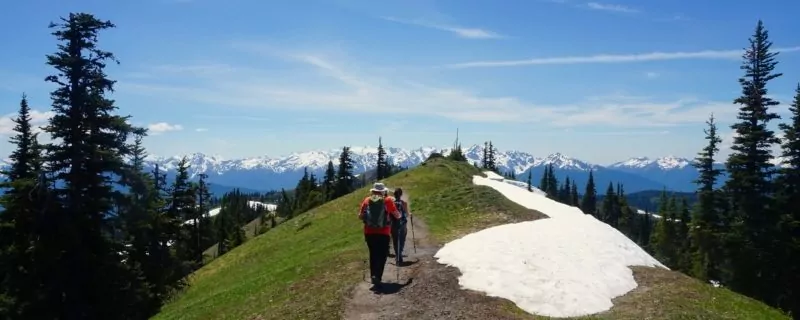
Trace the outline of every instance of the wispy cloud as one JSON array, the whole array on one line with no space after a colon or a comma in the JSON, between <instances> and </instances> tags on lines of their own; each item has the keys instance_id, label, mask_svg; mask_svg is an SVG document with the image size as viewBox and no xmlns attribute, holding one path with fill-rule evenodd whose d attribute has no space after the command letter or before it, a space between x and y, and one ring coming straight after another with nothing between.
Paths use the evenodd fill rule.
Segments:
<instances>
[{"instance_id":1,"label":"wispy cloud","mask_svg":"<svg viewBox=\"0 0 800 320\"><path fill-rule=\"evenodd\" d=\"M39 111L31 108L30 113L31 120L30 122L35 132L41 132L41 127L46 126L50 118L55 114L51 111ZM11 113L4 116L0 117L0 135L10 136L15 134L13 128L17 125L13 120L17 118L19 114L15 113Z\"/></svg>"},{"instance_id":2,"label":"wispy cloud","mask_svg":"<svg viewBox=\"0 0 800 320\"><path fill-rule=\"evenodd\" d=\"M435 29L450 32L462 38L475 39L496 39L507 38L505 36L495 32L479 28L473 28L440 24L432 23L419 20L407 20L390 17L380 17L383 19L389 21L405 24Z\"/></svg>"},{"instance_id":3,"label":"wispy cloud","mask_svg":"<svg viewBox=\"0 0 800 320\"><path fill-rule=\"evenodd\" d=\"M645 75L648 79L654 79L660 77L660 74L656 72L646 72Z\"/></svg>"},{"instance_id":4,"label":"wispy cloud","mask_svg":"<svg viewBox=\"0 0 800 320\"><path fill-rule=\"evenodd\" d=\"M148 132L153 135L157 135L165 132L174 131L178 131L183 130L182 126L178 124L170 124L166 122L157 122L159 123L154 123L147 126Z\"/></svg>"},{"instance_id":5,"label":"wispy cloud","mask_svg":"<svg viewBox=\"0 0 800 320\"><path fill-rule=\"evenodd\" d=\"M640 11L637 9L635 9L621 5L613 4L606 4L595 2L589 2L585 4L589 9L605 11L619 12L626 13L637 13Z\"/></svg>"},{"instance_id":6,"label":"wispy cloud","mask_svg":"<svg viewBox=\"0 0 800 320\"><path fill-rule=\"evenodd\" d=\"M669 100L613 95L605 97L589 97L558 104L543 104L509 95L490 96L459 87L429 83L417 74L405 76L400 73L382 74L379 68L368 68L327 58L323 55L309 53L294 55L290 61L302 62L299 74L308 76L280 82L269 81L274 70L253 68L242 74L234 73L219 77L193 78L192 84L174 85L129 82L119 88L129 93L156 96L211 106L237 107L245 110L282 110L298 112L345 112L434 117L441 117L453 120L481 123L544 123L565 128L577 126L596 125L623 128L665 127L687 124L702 124L712 111L720 117L733 117L736 110L727 102L707 101L691 98ZM163 74L156 77L171 80L187 79L189 75ZM188 83L184 81L169 81L173 83ZM301 72L309 70L317 72Z\"/></svg>"},{"instance_id":7,"label":"wispy cloud","mask_svg":"<svg viewBox=\"0 0 800 320\"><path fill-rule=\"evenodd\" d=\"M625 63L674 60L706 59L707 60L730 60L741 59L744 50L702 50L704 51L686 52L658 52L631 54L605 54L589 56L574 56L524 59L520 60L480 61L469 62L446 65L445 67L457 69L468 68L491 67L505 67L539 65L589 64ZM773 51L784 52L791 52L800 51L800 45L795 47L777 48Z\"/></svg>"},{"instance_id":8,"label":"wispy cloud","mask_svg":"<svg viewBox=\"0 0 800 320\"><path fill-rule=\"evenodd\" d=\"M198 132L206 132L209 130L206 128L196 128L195 131Z\"/></svg>"}]
</instances>

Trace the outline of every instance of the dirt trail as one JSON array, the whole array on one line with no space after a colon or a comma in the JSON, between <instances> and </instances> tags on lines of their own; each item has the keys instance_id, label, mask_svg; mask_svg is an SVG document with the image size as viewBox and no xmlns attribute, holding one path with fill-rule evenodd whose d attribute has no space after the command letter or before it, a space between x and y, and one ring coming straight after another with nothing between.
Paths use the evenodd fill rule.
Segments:
<instances>
[{"instance_id":1,"label":"dirt trail","mask_svg":"<svg viewBox=\"0 0 800 320\"><path fill-rule=\"evenodd\" d=\"M396 280L396 267L394 258L389 257L383 277L386 289L380 295L370 291L368 271L366 279L355 286L345 306L342 318L348 320L409 319L518 319L502 311L501 300L488 297L480 293L460 289L457 278L461 275L458 269L438 264L433 256L440 248L431 241L427 227L420 217L413 217L414 233L417 248L415 255L412 241L411 224L408 229L408 236L405 251L405 265L400 267L400 284Z\"/></svg>"}]
</instances>

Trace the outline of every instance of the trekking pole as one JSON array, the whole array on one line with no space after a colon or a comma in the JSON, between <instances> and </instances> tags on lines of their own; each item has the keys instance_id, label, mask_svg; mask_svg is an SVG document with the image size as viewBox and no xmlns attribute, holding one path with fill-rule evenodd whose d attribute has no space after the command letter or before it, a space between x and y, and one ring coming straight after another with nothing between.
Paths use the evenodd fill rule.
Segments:
<instances>
[{"instance_id":1,"label":"trekking pole","mask_svg":"<svg viewBox=\"0 0 800 320\"><path fill-rule=\"evenodd\" d=\"M396 281L399 285L400 262L400 259L402 255L402 254L399 250L399 236L398 236L396 240L397 240L395 244L396 245L395 249L396 253ZM398 233L399 235L399 230L398 229Z\"/></svg>"},{"instance_id":2,"label":"trekking pole","mask_svg":"<svg viewBox=\"0 0 800 320\"><path fill-rule=\"evenodd\" d=\"M411 215L410 218L411 222L412 236L412 241L414 249L414 253L416 254L417 253L416 248L416 243L414 231L413 215Z\"/></svg>"}]
</instances>

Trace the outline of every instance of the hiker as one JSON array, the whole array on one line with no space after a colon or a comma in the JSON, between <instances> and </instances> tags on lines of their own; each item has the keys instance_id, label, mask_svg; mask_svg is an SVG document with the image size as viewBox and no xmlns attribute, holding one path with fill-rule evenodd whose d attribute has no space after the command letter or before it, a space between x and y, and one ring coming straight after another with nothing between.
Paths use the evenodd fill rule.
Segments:
<instances>
[{"instance_id":1,"label":"hiker","mask_svg":"<svg viewBox=\"0 0 800 320\"><path fill-rule=\"evenodd\" d=\"M407 226L408 218L411 214L408 210L408 203L401 199L403 192L402 188L397 187L394 191L394 203L401 215L400 219L393 219L391 232L392 244L395 248L394 253L397 258L398 265L403 264L403 252L407 235Z\"/></svg>"},{"instance_id":2,"label":"hiker","mask_svg":"<svg viewBox=\"0 0 800 320\"><path fill-rule=\"evenodd\" d=\"M386 186L382 183L376 182L370 190L370 195L365 198L361 203L359 210L358 216L364 223L364 230L365 238L369 251L370 276L373 287L369 289L375 291L380 290L383 272L388 255L386 249L389 245L391 230L391 218L398 219L402 216L396 207L392 198L386 195Z\"/></svg>"}]
</instances>

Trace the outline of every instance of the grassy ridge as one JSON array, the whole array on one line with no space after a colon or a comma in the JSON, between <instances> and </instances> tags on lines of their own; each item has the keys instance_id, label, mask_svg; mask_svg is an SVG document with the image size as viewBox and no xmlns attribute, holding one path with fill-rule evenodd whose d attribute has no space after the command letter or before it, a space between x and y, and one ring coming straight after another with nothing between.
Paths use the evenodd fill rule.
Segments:
<instances>
[{"instance_id":1,"label":"grassy ridge","mask_svg":"<svg viewBox=\"0 0 800 320\"><path fill-rule=\"evenodd\" d=\"M354 193L309 211L249 241L197 271L191 278L191 287L164 308L154 319L338 319L345 293L362 278L363 262L367 254L360 223L355 216L360 200L367 194L368 188L362 188ZM438 159L386 179L386 184L391 187L401 186L410 192L412 203L412 210L416 215L424 218L438 241L445 241L491 224L500 224L512 217L530 216L530 211L509 201L490 188L472 185L472 176L481 172L467 163L458 163Z\"/></svg>"},{"instance_id":2,"label":"grassy ridge","mask_svg":"<svg viewBox=\"0 0 800 320\"><path fill-rule=\"evenodd\" d=\"M338 319L344 300L351 287L361 279L367 254L360 223L355 216L359 201L367 194L367 187L321 206L254 238L199 270L192 276L190 289L164 307L154 319ZM472 185L472 176L481 172L468 164L437 159L386 180L387 186L407 189L411 197L411 211L425 220L435 241L443 243L474 231L498 224L541 217L539 213L520 207L489 187ZM675 272L637 267L633 270L640 288L615 300L615 306L607 312L582 319L789 319L761 303L723 289L717 289ZM545 319L524 313L508 301L501 304L511 317L522 319Z\"/></svg>"}]
</instances>

